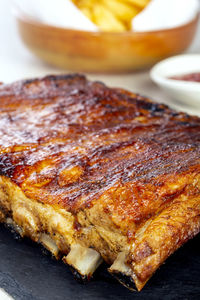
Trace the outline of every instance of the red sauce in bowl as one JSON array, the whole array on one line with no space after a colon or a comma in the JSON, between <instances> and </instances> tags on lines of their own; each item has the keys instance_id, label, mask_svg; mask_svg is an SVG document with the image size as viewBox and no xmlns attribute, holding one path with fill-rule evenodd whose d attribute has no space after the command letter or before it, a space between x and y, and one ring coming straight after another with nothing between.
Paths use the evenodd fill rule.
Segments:
<instances>
[{"instance_id":1,"label":"red sauce in bowl","mask_svg":"<svg viewBox=\"0 0 200 300\"><path fill-rule=\"evenodd\" d=\"M170 79L179 80L186 81L199 82L200 84L200 72L196 72L192 73L181 75L169 77Z\"/></svg>"}]
</instances>

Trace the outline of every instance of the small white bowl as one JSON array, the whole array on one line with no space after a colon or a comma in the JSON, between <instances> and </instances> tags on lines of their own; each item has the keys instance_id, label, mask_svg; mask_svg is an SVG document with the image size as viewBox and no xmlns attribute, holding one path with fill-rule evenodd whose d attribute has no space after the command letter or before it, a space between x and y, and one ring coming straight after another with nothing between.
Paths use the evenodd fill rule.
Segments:
<instances>
[{"instance_id":1,"label":"small white bowl","mask_svg":"<svg viewBox=\"0 0 200 300\"><path fill-rule=\"evenodd\" d=\"M168 59L164 60L157 64L153 67L150 73L151 79L168 93L172 98L172 104L180 108L184 109L188 109L199 114L200 110L200 83L196 82L178 80L170 79L169 77L180 75L189 74L195 72L200 72L200 54L189 54L187 55L181 55L172 57Z\"/></svg>"}]
</instances>

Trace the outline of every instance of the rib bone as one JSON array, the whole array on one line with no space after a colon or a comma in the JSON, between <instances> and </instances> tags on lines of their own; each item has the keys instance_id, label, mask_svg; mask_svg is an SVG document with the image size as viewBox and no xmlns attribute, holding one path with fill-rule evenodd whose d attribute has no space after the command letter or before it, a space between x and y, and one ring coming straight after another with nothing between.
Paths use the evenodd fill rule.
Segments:
<instances>
[{"instance_id":1,"label":"rib bone","mask_svg":"<svg viewBox=\"0 0 200 300\"><path fill-rule=\"evenodd\" d=\"M13 229L11 230L13 230L18 234L21 236L23 236L23 229L10 218L6 218L6 219L5 223Z\"/></svg>"},{"instance_id":2,"label":"rib bone","mask_svg":"<svg viewBox=\"0 0 200 300\"><path fill-rule=\"evenodd\" d=\"M63 258L63 261L73 267L81 276L85 278L85 277L90 278L94 272L102 262L103 261L99 253L93 249L84 247L78 244L73 244L71 248L71 250L68 255Z\"/></svg>"},{"instance_id":3,"label":"rib bone","mask_svg":"<svg viewBox=\"0 0 200 300\"><path fill-rule=\"evenodd\" d=\"M42 233L40 237L40 243L47 249L57 258L59 258L59 250L56 244L48 234Z\"/></svg>"},{"instance_id":4,"label":"rib bone","mask_svg":"<svg viewBox=\"0 0 200 300\"><path fill-rule=\"evenodd\" d=\"M134 277L135 277L134 273L131 269L125 262L127 257L127 253L126 252L122 252L118 254L117 258L108 270L120 283L131 290L135 290Z\"/></svg>"}]
</instances>

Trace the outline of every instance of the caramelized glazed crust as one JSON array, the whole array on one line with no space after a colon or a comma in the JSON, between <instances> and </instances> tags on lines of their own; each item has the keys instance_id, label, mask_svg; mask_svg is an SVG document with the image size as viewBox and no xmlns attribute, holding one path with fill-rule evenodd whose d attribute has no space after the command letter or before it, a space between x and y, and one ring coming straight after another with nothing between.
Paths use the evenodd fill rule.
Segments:
<instances>
[{"instance_id":1,"label":"caramelized glazed crust","mask_svg":"<svg viewBox=\"0 0 200 300\"><path fill-rule=\"evenodd\" d=\"M119 89L109 88L99 82L90 82L82 75L62 75L18 82L13 84L0 86L0 173L3 178L7 178L20 188L26 197L35 201L68 211L76 218L77 238L90 247L94 247L110 264L123 246L118 244L109 252L99 246L86 238L83 229L87 222L98 228L98 233L111 250L110 237L106 239L105 232L110 231L119 235L125 239L126 246L132 249L127 261L135 273L136 286L140 289L163 260L190 237L199 232L200 222L199 212L200 208L199 188L200 168L200 119L183 113L178 113L161 104L155 103L141 96ZM145 230L150 231L149 236L161 226L160 220L153 229L147 227L166 211L175 218L176 214L172 215L172 207L176 204L177 215L182 202L190 203L189 198L192 204L187 211L196 207L194 225L180 225L172 225L177 238L170 238L164 229L162 238L169 238L169 244L164 254L159 256L151 262L152 268L146 265L144 260L155 254L157 245L149 246L150 241L145 239ZM141 262L146 267L138 269ZM137 247L137 255L132 254ZM83 215L88 219L83 222Z\"/></svg>"}]
</instances>

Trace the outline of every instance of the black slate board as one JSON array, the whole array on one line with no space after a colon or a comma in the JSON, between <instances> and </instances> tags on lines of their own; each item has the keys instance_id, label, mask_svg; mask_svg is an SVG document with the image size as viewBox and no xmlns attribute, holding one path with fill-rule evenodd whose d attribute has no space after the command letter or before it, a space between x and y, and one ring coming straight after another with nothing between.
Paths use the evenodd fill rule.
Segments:
<instances>
[{"instance_id":1,"label":"black slate board","mask_svg":"<svg viewBox=\"0 0 200 300\"><path fill-rule=\"evenodd\" d=\"M177 299L200 299L200 235L188 242L185 246L180 249L171 257L167 261L156 273L141 292L131 292L122 286L109 275L105 272L104 268L100 268L95 278L89 283L85 285L79 283L75 281L68 267L63 264L52 259L50 255L44 255L41 250L41 247L27 240L16 240L11 232L2 225L0 225L0 287L4 288L15 300L66 300L70 299L74 300L117 299L123 300L134 299L156 299L160 300Z\"/></svg>"}]
</instances>

